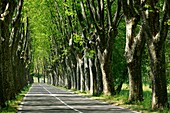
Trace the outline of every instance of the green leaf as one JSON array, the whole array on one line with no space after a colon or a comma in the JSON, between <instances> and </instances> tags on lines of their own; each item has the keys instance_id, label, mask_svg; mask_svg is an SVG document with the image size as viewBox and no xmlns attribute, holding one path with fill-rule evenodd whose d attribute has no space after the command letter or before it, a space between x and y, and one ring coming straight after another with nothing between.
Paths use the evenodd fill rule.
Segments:
<instances>
[{"instance_id":1,"label":"green leaf","mask_svg":"<svg viewBox=\"0 0 170 113\"><path fill-rule=\"evenodd\" d=\"M144 8L149 9L151 6L149 4L145 4L144 7Z\"/></svg>"},{"instance_id":2,"label":"green leaf","mask_svg":"<svg viewBox=\"0 0 170 113\"><path fill-rule=\"evenodd\" d=\"M167 22L168 25L170 25L170 18Z\"/></svg>"}]
</instances>

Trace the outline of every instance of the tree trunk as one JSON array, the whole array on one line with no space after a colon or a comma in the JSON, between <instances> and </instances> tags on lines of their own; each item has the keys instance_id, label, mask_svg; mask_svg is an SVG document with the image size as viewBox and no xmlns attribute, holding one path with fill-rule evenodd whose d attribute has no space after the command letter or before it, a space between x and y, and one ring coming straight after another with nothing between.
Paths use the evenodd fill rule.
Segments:
<instances>
[{"instance_id":1,"label":"tree trunk","mask_svg":"<svg viewBox=\"0 0 170 113\"><path fill-rule=\"evenodd\" d=\"M78 91L79 89L80 91L80 71L79 67L78 56L77 59L77 64L76 68L77 66L76 71L76 76L77 80L76 78L77 83L77 87L76 85Z\"/></svg>"},{"instance_id":2,"label":"tree trunk","mask_svg":"<svg viewBox=\"0 0 170 113\"><path fill-rule=\"evenodd\" d=\"M80 72L80 91L83 92L85 91L85 80L84 73L83 68L84 70L83 65L83 58L79 56L79 60L78 58L79 62L78 60Z\"/></svg>"},{"instance_id":3,"label":"tree trunk","mask_svg":"<svg viewBox=\"0 0 170 113\"><path fill-rule=\"evenodd\" d=\"M141 68L142 54L144 47L145 42L143 38L143 31L141 28L141 32L140 30L138 37L137 35L135 39L133 39L133 33L129 38L129 35L127 34L126 42L126 46L125 55L127 63L128 68L129 82L129 88L130 86L129 95L129 102L136 101L141 101L143 100L143 96L142 81ZM129 42L133 42L132 41L136 42L131 45L129 45ZM127 28L128 34L130 31L128 30L131 29L127 27ZM132 31L130 32L135 31L134 30L131 25ZM126 24L126 26L131 26L127 24Z\"/></svg>"},{"instance_id":4,"label":"tree trunk","mask_svg":"<svg viewBox=\"0 0 170 113\"><path fill-rule=\"evenodd\" d=\"M87 55L87 46L84 51L84 69L85 83L85 90L88 91L90 90L90 78L89 69L89 65Z\"/></svg>"},{"instance_id":5,"label":"tree trunk","mask_svg":"<svg viewBox=\"0 0 170 113\"><path fill-rule=\"evenodd\" d=\"M56 85L57 80L56 82L56 77L57 75L55 70L53 70L52 75L52 82L53 80L52 85L56 86L57 84Z\"/></svg>"},{"instance_id":6,"label":"tree trunk","mask_svg":"<svg viewBox=\"0 0 170 113\"><path fill-rule=\"evenodd\" d=\"M73 60L73 58L71 58L71 76L72 74L71 79L72 81L71 85L71 89L78 89L75 87L77 87L76 74L76 59ZM73 57L75 56L70 56Z\"/></svg>"},{"instance_id":7,"label":"tree trunk","mask_svg":"<svg viewBox=\"0 0 170 113\"><path fill-rule=\"evenodd\" d=\"M3 68L2 66L3 73L4 89L6 93L5 93L4 97L5 95L4 99L6 97L5 101L6 99L10 99L11 97L12 91L14 90L13 87L14 89L13 84L13 79L12 68L11 57L11 53L10 49L11 50L9 46L10 45L9 40L9 34L10 36L9 27L11 19L10 15L11 16L10 14L6 16L4 21L2 21L1 25L1 29L3 29L3 31L1 35L1 37L5 40L2 43L2 47L3 49L2 54L3 52L2 56L3 60ZM7 5L6 3L5 5Z\"/></svg>"},{"instance_id":8,"label":"tree trunk","mask_svg":"<svg viewBox=\"0 0 170 113\"><path fill-rule=\"evenodd\" d=\"M3 51L2 47L2 43L3 41L4 40L0 39L0 90L1 88L0 93L0 108L5 106L5 101L4 94L4 90L3 83L4 85L4 80L3 75L4 77L3 71L3 67L2 69L3 65L2 63L3 61L3 56L2 49ZM0 38L1 36L1 31L2 33L1 24L1 19L0 22ZM0 3L0 8L1 6L1 1ZM1 8L0 11L1 13Z\"/></svg>"},{"instance_id":9,"label":"tree trunk","mask_svg":"<svg viewBox=\"0 0 170 113\"><path fill-rule=\"evenodd\" d=\"M3 98L3 80L1 79L3 79L2 75L3 77L2 71L3 73L2 66L2 39L0 39L0 90L1 88L0 93L0 109L3 103L4 103ZM1 26L1 20L0 23L0 38L1 36L1 31L2 33ZM1 0L0 2L0 7L3 7L1 5ZM1 8L0 8L0 12L2 12Z\"/></svg>"},{"instance_id":10,"label":"tree trunk","mask_svg":"<svg viewBox=\"0 0 170 113\"><path fill-rule=\"evenodd\" d=\"M17 12L15 16L12 20L12 23L11 28L12 26L11 30L12 29L10 34L10 38L11 42L10 40L11 45L10 43L11 47L10 45L11 49L11 54L12 68L13 74L14 84L15 90L15 94L18 93L19 89L18 90L20 83L20 81L18 81L17 67L18 65L17 66L18 61L17 63L18 59L18 56L16 55L19 43L19 40L20 42L22 38L28 38L23 36L25 36L23 31L24 27L23 29L23 24L21 24L21 13L23 1L20 0L18 4L17 5L16 12ZM27 23L26 23L27 25L29 24Z\"/></svg>"},{"instance_id":11,"label":"tree trunk","mask_svg":"<svg viewBox=\"0 0 170 113\"><path fill-rule=\"evenodd\" d=\"M136 101L142 101L143 99L142 79L141 74L141 67L142 53L144 49L145 40L144 39L143 27L141 24L140 28L138 28L139 20L140 22L140 17L135 10L136 9L137 9L140 4L140 2L138 2L128 3L128 1L122 0L123 10L125 16L126 26L126 39L125 56L128 68L129 82L129 88L130 86L129 95L129 102ZM139 33L138 31L139 29Z\"/></svg>"},{"instance_id":12,"label":"tree trunk","mask_svg":"<svg viewBox=\"0 0 170 113\"><path fill-rule=\"evenodd\" d=\"M168 107L167 85L166 81L165 58L165 42L167 35L169 26L167 22L170 18L170 11L169 13L170 7L170 2L166 0L164 0L164 5L162 8L162 12L164 12L163 14L155 7L158 2L159 1L148 1L145 3L151 7L148 8L142 12L142 16L145 29L145 33L147 41L147 44L149 52L151 65L151 69L152 87L152 108L155 109L162 109Z\"/></svg>"},{"instance_id":13,"label":"tree trunk","mask_svg":"<svg viewBox=\"0 0 170 113\"><path fill-rule=\"evenodd\" d=\"M96 70L95 68L96 72L96 95L100 95L102 93L103 89L103 83L102 76L101 69L99 65L99 60L96 54L95 57L95 62L94 60L95 64L95 66Z\"/></svg>"},{"instance_id":14,"label":"tree trunk","mask_svg":"<svg viewBox=\"0 0 170 113\"><path fill-rule=\"evenodd\" d=\"M102 74L103 86L103 91L105 95L111 95L115 93L113 81L112 70L112 64L111 59L112 55L111 52L113 51L109 50L109 51L105 49L103 53L100 52L100 50L98 50L98 54L100 65L101 70Z\"/></svg>"},{"instance_id":15,"label":"tree trunk","mask_svg":"<svg viewBox=\"0 0 170 113\"><path fill-rule=\"evenodd\" d=\"M151 60L151 70L152 86L152 108L154 109L167 107L168 100L167 93L166 77L165 70L165 48L164 43L161 48L159 48L156 46L155 45L149 48Z\"/></svg>"},{"instance_id":16,"label":"tree trunk","mask_svg":"<svg viewBox=\"0 0 170 113\"><path fill-rule=\"evenodd\" d=\"M129 81L129 88L130 86L129 93L129 102L136 101L142 101L143 99L143 94L142 85L141 70L141 57L137 58L133 59L134 60L129 63L128 64Z\"/></svg>"},{"instance_id":17,"label":"tree trunk","mask_svg":"<svg viewBox=\"0 0 170 113\"><path fill-rule=\"evenodd\" d=\"M65 83L64 84L66 85L63 85L69 89L71 89L73 80L73 79L72 75L73 77L70 66L71 65L67 66L67 72L65 76Z\"/></svg>"},{"instance_id":18,"label":"tree trunk","mask_svg":"<svg viewBox=\"0 0 170 113\"><path fill-rule=\"evenodd\" d=\"M60 73L58 68L56 64L55 70L56 74L56 86L59 86L59 75Z\"/></svg>"},{"instance_id":19,"label":"tree trunk","mask_svg":"<svg viewBox=\"0 0 170 113\"><path fill-rule=\"evenodd\" d=\"M71 89L73 81L71 69L71 62L69 58L67 56L66 58L66 67L65 67L67 71L68 72L64 75L66 76L65 81L66 79L68 89ZM63 71L64 71L64 70L63 69Z\"/></svg>"},{"instance_id":20,"label":"tree trunk","mask_svg":"<svg viewBox=\"0 0 170 113\"><path fill-rule=\"evenodd\" d=\"M93 95L94 95L94 78L95 80L94 74L96 73L93 73L93 67L94 65L91 58L89 58L89 64L90 78L90 94Z\"/></svg>"}]
</instances>

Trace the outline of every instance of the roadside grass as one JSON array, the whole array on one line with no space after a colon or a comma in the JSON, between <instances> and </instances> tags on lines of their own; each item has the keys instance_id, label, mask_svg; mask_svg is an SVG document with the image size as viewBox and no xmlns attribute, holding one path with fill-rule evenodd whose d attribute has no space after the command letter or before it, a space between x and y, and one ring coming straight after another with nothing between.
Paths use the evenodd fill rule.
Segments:
<instances>
[{"instance_id":1,"label":"roadside grass","mask_svg":"<svg viewBox=\"0 0 170 113\"><path fill-rule=\"evenodd\" d=\"M0 109L0 113L16 113L18 111L19 105L22 101L25 95L28 91L31 86L32 85L27 85L29 86L24 87L21 92L20 94L19 92L18 96L17 94L14 100L11 100L6 102L7 106L4 108Z\"/></svg>"},{"instance_id":2,"label":"roadside grass","mask_svg":"<svg viewBox=\"0 0 170 113\"><path fill-rule=\"evenodd\" d=\"M109 96L104 96L102 95L98 97L103 97L103 98L107 100L105 101L111 104L123 107L129 109L141 112L142 113L170 113L170 109L158 110L152 110L151 106L152 102L151 104L152 97L151 88L150 90L149 85L144 85L143 88L143 93L144 101L140 102L128 103L128 99L127 101L128 97L129 91L127 87L128 86L124 87L123 88L119 95ZM168 97L170 97L170 93L168 93ZM169 102L170 104L170 100L169 98Z\"/></svg>"},{"instance_id":3,"label":"roadside grass","mask_svg":"<svg viewBox=\"0 0 170 113\"><path fill-rule=\"evenodd\" d=\"M160 110L152 110L151 106L152 102L151 104L152 97L151 88L149 88L149 85L143 85L143 93L144 101L140 102L129 103L128 100L129 91L128 84L123 84L122 90L121 90L120 94L108 96L106 96L102 94L98 96L94 96L90 95L90 94L89 90L88 92L81 92L80 90L72 89L68 89L65 87L54 86L61 89L70 91L76 94L80 94L80 95L94 99L102 102L106 102L113 105L122 107L128 109L140 112L141 113L170 113L170 109L166 108L168 109ZM168 90L168 102L170 105L170 86L169 84L167 88Z\"/></svg>"},{"instance_id":4,"label":"roadside grass","mask_svg":"<svg viewBox=\"0 0 170 113\"><path fill-rule=\"evenodd\" d=\"M107 96L106 96L102 94L99 96L92 96L88 93L90 92L85 92L77 91L73 89L74 90L70 90L74 92L74 93L81 94L83 96L89 97L96 100L109 103L110 104L122 107L128 109L136 111L143 113L170 113L170 109L158 110L152 110L151 106L151 102L152 98L151 89L150 90L149 85L144 85L143 87L143 91L144 101L140 102L129 103L127 99L128 99L129 89L128 90L128 85L124 84L122 89L119 95ZM170 97L170 92L169 92L170 90L168 89L168 97ZM170 98L168 98L169 100L169 104L170 102Z\"/></svg>"}]
</instances>

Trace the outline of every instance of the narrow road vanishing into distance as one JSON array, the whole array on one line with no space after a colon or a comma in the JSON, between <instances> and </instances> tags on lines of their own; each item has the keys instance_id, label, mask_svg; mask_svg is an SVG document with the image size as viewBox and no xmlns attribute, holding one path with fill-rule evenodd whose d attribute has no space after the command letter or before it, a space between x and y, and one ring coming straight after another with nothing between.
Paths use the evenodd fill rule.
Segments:
<instances>
[{"instance_id":1,"label":"narrow road vanishing into distance","mask_svg":"<svg viewBox=\"0 0 170 113\"><path fill-rule=\"evenodd\" d=\"M22 103L21 104L18 113L77 113L75 112L82 113L136 113L138 112L128 110L117 106L109 105L108 103L100 102L96 100L91 99L74 93L57 88L56 87L45 84L33 84L29 91L25 96Z\"/></svg>"}]
</instances>

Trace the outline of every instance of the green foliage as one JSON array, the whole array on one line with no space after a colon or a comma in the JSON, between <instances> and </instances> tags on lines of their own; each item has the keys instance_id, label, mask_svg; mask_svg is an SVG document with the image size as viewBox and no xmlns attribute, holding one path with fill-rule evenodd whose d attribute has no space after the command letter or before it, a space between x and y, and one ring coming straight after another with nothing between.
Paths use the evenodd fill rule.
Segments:
<instances>
[{"instance_id":1,"label":"green foliage","mask_svg":"<svg viewBox=\"0 0 170 113\"><path fill-rule=\"evenodd\" d=\"M50 44L51 46L50 38L51 34L50 27L53 27L52 23L49 20L51 16L50 17L50 12L48 6L47 8L46 0L38 1L40 0L29 1L31 0L25 0L24 2L24 6L25 12L24 10L25 16L25 17L28 16L29 20L30 27L29 27L31 39L32 39L32 50L33 62L32 66L34 66L34 69L37 64L42 68L43 67L41 62L43 62L44 58L48 59L50 54ZM33 69L32 70L33 72Z\"/></svg>"},{"instance_id":2,"label":"green foliage","mask_svg":"<svg viewBox=\"0 0 170 113\"><path fill-rule=\"evenodd\" d=\"M145 4L144 7L144 8L149 9L151 6L149 4Z\"/></svg>"},{"instance_id":3,"label":"green foliage","mask_svg":"<svg viewBox=\"0 0 170 113\"><path fill-rule=\"evenodd\" d=\"M74 42L80 45L81 47L83 44L83 40L81 36L75 33L73 35Z\"/></svg>"},{"instance_id":4,"label":"green foliage","mask_svg":"<svg viewBox=\"0 0 170 113\"><path fill-rule=\"evenodd\" d=\"M170 18L167 23L169 26L170 24Z\"/></svg>"},{"instance_id":5,"label":"green foliage","mask_svg":"<svg viewBox=\"0 0 170 113\"><path fill-rule=\"evenodd\" d=\"M150 66L150 62L147 49L145 48L147 48L145 44L145 47L142 58L142 68L141 66L142 74L142 78L143 84L148 85L148 84L151 85L151 81L150 70L151 72Z\"/></svg>"},{"instance_id":6,"label":"green foliage","mask_svg":"<svg viewBox=\"0 0 170 113\"><path fill-rule=\"evenodd\" d=\"M124 56L124 52L125 42L126 44L125 40L125 36L126 38L125 33L126 35L125 31L125 27L124 23L125 24L123 20L120 23L119 28L118 26L119 32L119 33L116 39L115 38L115 42L114 46L112 59L113 63L113 69L112 67L113 73L113 78L115 79L114 83L116 87L120 84L120 82L124 81L125 82L127 81L128 77L127 73L125 72L126 70L126 61Z\"/></svg>"},{"instance_id":7,"label":"green foliage","mask_svg":"<svg viewBox=\"0 0 170 113\"><path fill-rule=\"evenodd\" d=\"M87 53L86 57L89 58L94 58L94 55L97 53L93 50L89 50Z\"/></svg>"}]
</instances>

